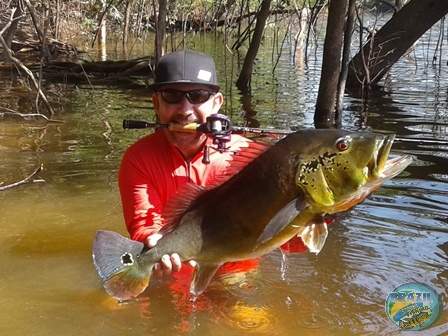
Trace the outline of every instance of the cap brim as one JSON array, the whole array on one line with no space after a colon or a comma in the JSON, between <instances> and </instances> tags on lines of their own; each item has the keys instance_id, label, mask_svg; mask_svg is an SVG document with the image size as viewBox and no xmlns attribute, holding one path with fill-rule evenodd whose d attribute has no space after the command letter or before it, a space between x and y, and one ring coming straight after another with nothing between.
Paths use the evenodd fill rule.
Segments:
<instances>
[{"instance_id":1,"label":"cap brim","mask_svg":"<svg viewBox=\"0 0 448 336\"><path fill-rule=\"evenodd\" d=\"M214 90L218 91L220 90L220 86L206 83L201 82L185 81L170 81L166 82L163 82L155 84L155 83L149 85L149 88L155 90L165 85L175 85L194 84L201 85L209 87L213 89Z\"/></svg>"}]
</instances>

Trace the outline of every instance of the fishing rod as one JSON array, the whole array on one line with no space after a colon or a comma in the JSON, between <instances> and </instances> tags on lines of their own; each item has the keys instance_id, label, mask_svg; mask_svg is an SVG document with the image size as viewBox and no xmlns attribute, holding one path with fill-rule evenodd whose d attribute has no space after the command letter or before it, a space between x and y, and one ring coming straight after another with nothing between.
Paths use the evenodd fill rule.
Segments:
<instances>
[{"instance_id":1,"label":"fishing rod","mask_svg":"<svg viewBox=\"0 0 448 336\"><path fill-rule=\"evenodd\" d=\"M230 141L231 137L231 134L242 134L251 133L259 135L286 135L291 133L291 131L275 129L267 129L246 127L234 126L231 121L227 116L220 114L213 114L206 118L205 124L200 124L194 123L186 124L170 123L166 124L154 123L149 123L144 121L124 119L123 122L123 129L130 129L159 128L166 128L171 131L184 132L201 132L212 138L217 150L222 153L227 150L226 143ZM209 147L207 144L204 149L204 163L209 163Z\"/></svg>"},{"instance_id":2,"label":"fishing rod","mask_svg":"<svg viewBox=\"0 0 448 336\"><path fill-rule=\"evenodd\" d=\"M250 133L264 135L289 135L292 131L277 129L268 129L236 126L235 127L227 116L219 114L214 114L206 118L206 124L191 123L186 125L175 123L164 124L156 123L150 123L145 121L125 119L123 121L123 129L166 128L171 131L186 132L202 132L208 134L224 133L241 134Z\"/></svg>"}]
</instances>

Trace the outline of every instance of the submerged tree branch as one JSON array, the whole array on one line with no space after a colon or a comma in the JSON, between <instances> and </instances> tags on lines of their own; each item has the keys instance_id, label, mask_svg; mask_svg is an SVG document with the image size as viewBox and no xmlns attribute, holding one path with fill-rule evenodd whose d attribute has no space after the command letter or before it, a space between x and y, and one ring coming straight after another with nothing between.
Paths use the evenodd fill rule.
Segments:
<instances>
[{"instance_id":1,"label":"submerged tree branch","mask_svg":"<svg viewBox=\"0 0 448 336\"><path fill-rule=\"evenodd\" d=\"M19 60L11 55L9 51L10 50L6 44L6 43L2 36L0 34L0 43L2 46L5 52L4 52L8 60L12 62L18 67L25 71L30 78L35 88L38 92L39 96L41 97L45 104L52 118L54 116L54 112L45 95L41 89L32 72Z\"/></svg>"},{"instance_id":2,"label":"submerged tree branch","mask_svg":"<svg viewBox=\"0 0 448 336\"><path fill-rule=\"evenodd\" d=\"M36 117L37 118L42 118L49 122L61 123L65 123L64 122L63 120L59 120L51 119L44 115L39 113L21 113L5 107L0 107L0 109L6 110L4 111L6 112L0 112L0 116L3 116L4 114L15 115L24 118Z\"/></svg>"},{"instance_id":3,"label":"submerged tree branch","mask_svg":"<svg viewBox=\"0 0 448 336\"><path fill-rule=\"evenodd\" d=\"M20 181L7 185L4 186L0 186L0 191L2 191L16 187L27 183L32 182L32 178L41 171L43 170L43 164L41 164L34 172L27 177Z\"/></svg>"}]
</instances>

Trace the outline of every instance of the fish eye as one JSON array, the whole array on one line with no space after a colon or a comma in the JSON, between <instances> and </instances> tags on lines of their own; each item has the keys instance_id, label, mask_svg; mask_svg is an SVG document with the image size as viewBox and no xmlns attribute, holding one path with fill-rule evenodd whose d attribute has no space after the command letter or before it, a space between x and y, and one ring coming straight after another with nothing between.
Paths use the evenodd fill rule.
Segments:
<instances>
[{"instance_id":1,"label":"fish eye","mask_svg":"<svg viewBox=\"0 0 448 336\"><path fill-rule=\"evenodd\" d=\"M336 147L337 149L342 152L348 150L350 146L350 139L344 138L337 140Z\"/></svg>"}]
</instances>

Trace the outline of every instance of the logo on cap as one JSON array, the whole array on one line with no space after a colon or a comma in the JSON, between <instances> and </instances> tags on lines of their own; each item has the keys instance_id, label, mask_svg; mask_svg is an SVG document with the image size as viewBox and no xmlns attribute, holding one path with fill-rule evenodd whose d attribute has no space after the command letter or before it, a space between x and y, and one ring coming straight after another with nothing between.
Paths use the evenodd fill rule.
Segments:
<instances>
[{"instance_id":1,"label":"logo on cap","mask_svg":"<svg viewBox=\"0 0 448 336\"><path fill-rule=\"evenodd\" d=\"M209 82L211 78L212 74L211 72L204 70L199 70L197 77L197 79Z\"/></svg>"}]
</instances>

